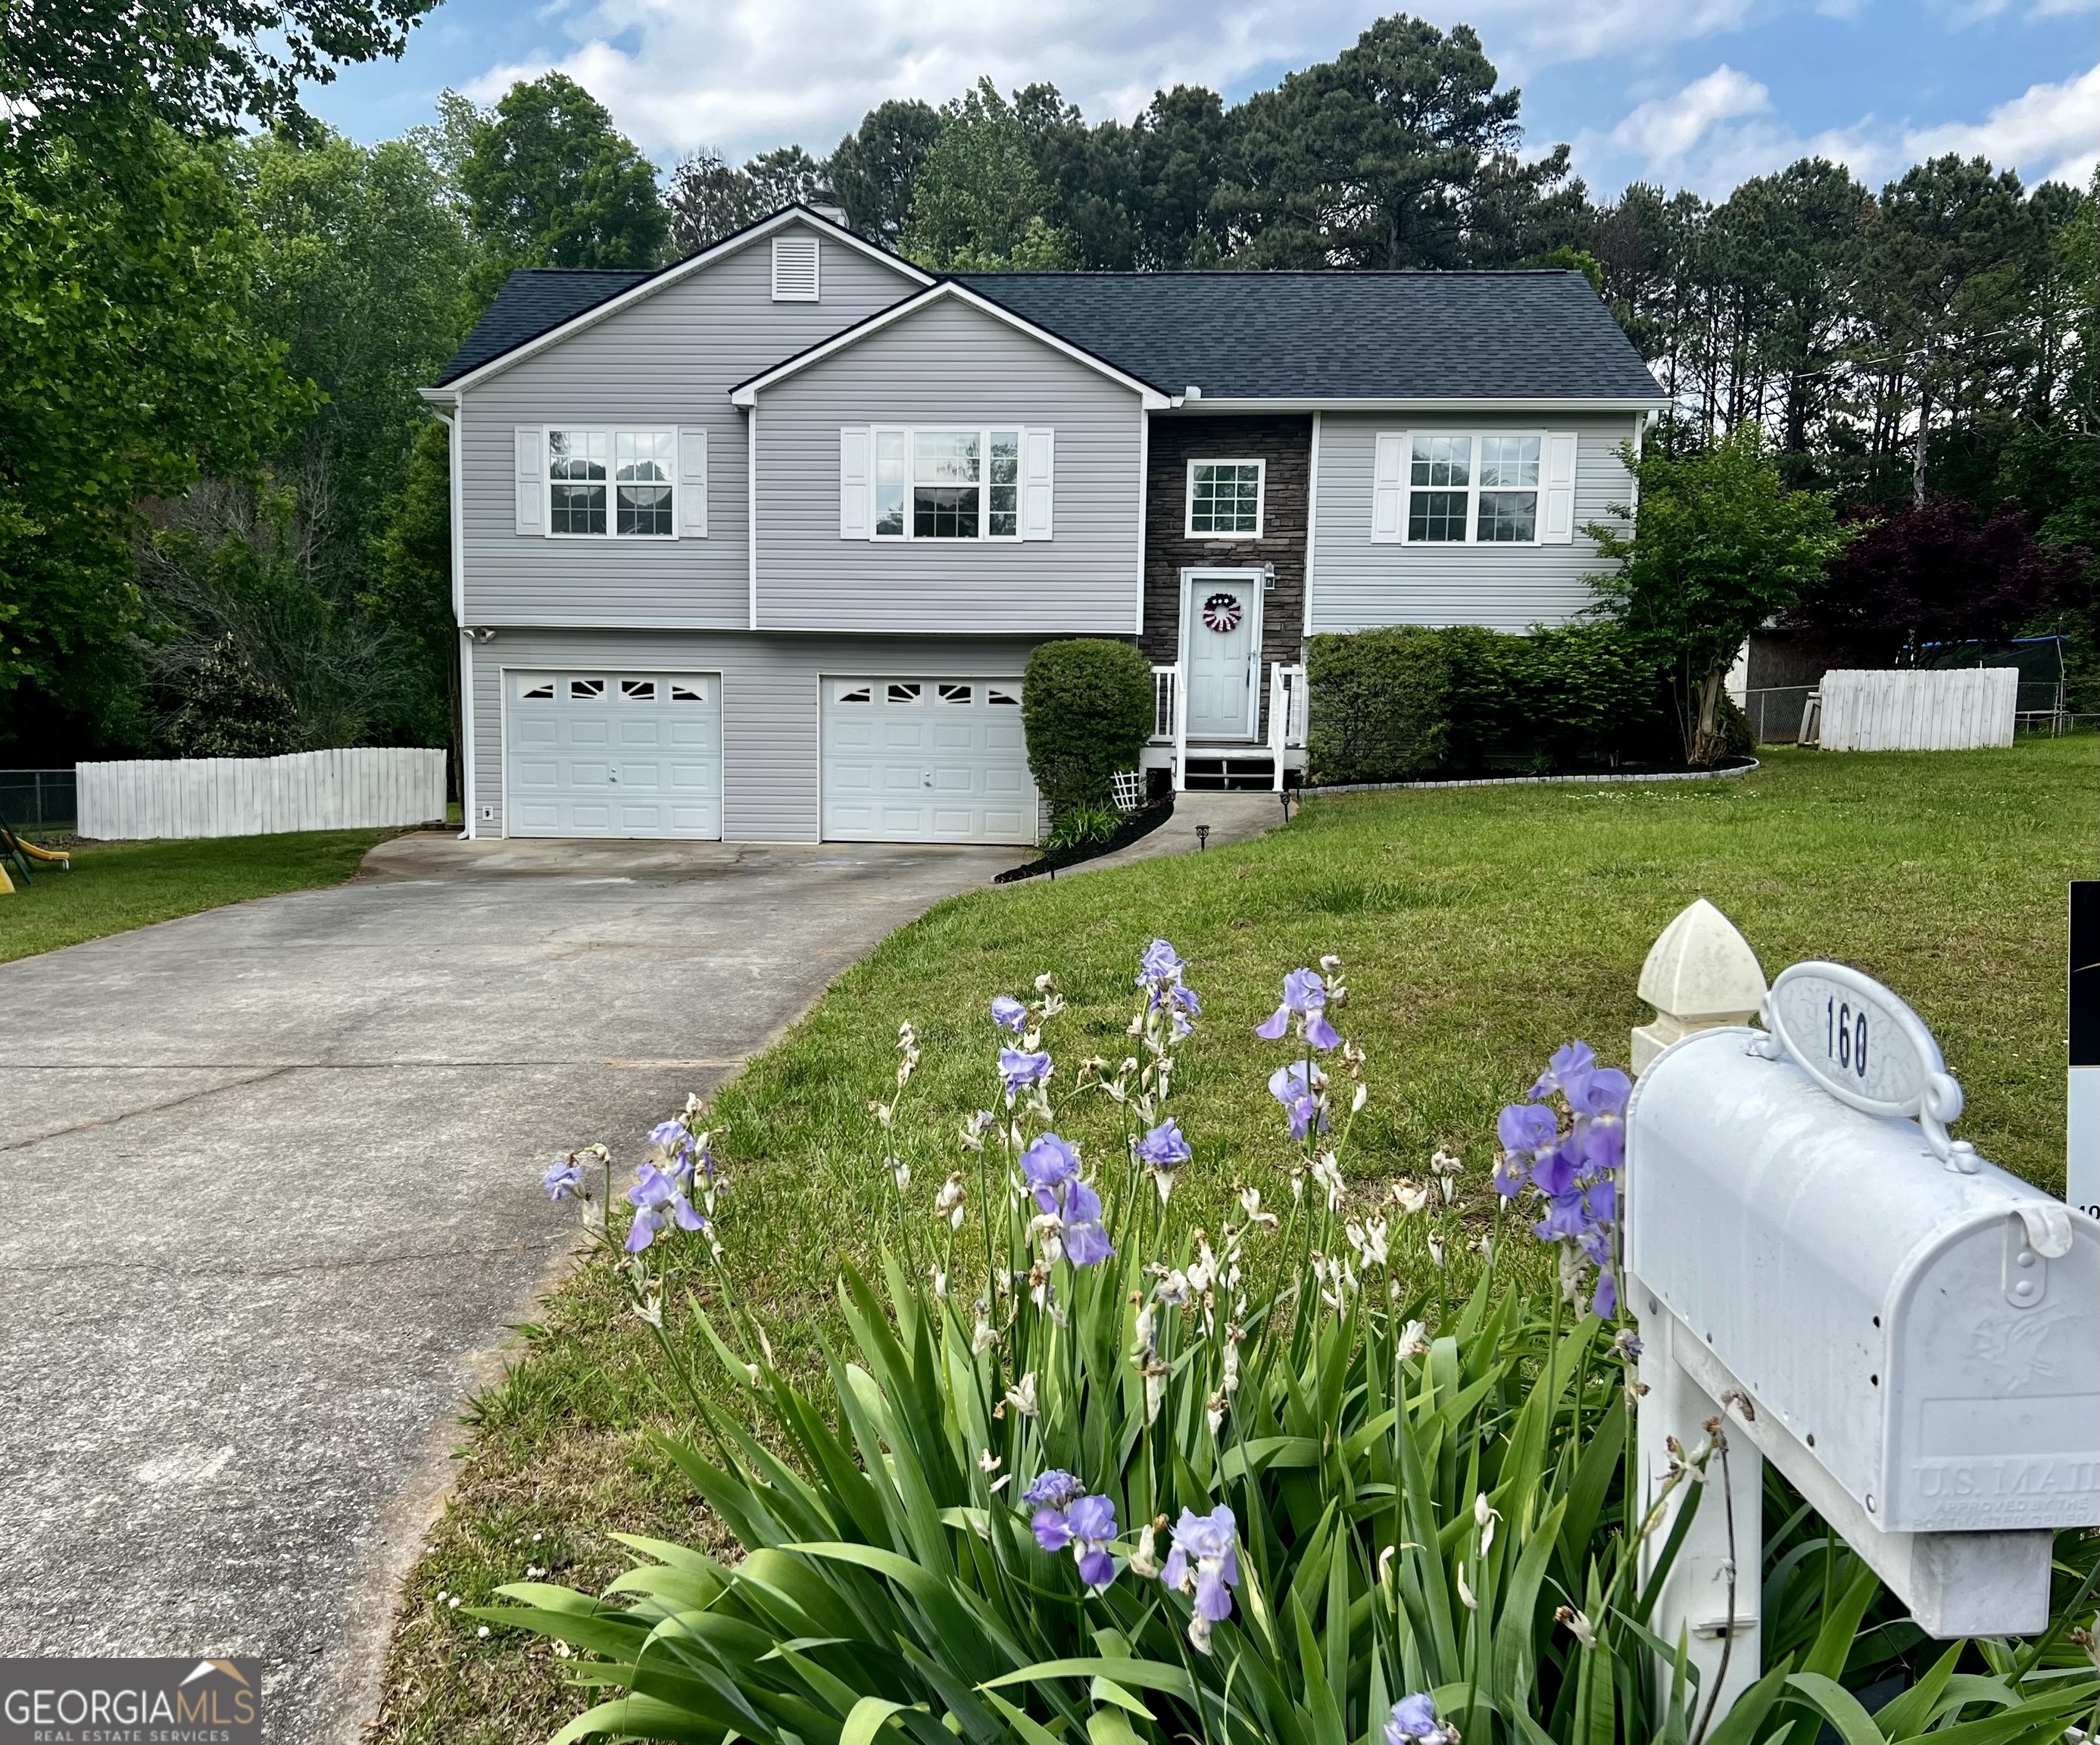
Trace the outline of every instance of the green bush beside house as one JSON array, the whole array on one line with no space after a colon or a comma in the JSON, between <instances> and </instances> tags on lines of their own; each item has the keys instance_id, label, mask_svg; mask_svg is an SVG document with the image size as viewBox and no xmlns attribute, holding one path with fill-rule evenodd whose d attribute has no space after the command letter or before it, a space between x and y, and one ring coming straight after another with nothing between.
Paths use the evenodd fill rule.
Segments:
<instances>
[{"instance_id":1,"label":"green bush beside house","mask_svg":"<svg viewBox=\"0 0 2100 1745\"><path fill-rule=\"evenodd\" d=\"M1068 814L1101 813L1114 819L1110 775L1135 768L1153 723L1153 683L1149 664L1132 644L1105 638L1076 638L1043 644L1031 656L1025 673L1022 709L1030 772L1051 812L1054 828Z\"/></svg>"}]
</instances>

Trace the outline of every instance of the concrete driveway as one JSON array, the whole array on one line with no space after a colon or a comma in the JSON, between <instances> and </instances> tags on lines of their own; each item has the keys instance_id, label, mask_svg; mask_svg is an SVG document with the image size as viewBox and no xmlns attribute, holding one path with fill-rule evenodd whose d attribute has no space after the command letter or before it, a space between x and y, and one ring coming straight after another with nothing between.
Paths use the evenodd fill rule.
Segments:
<instances>
[{"instance_id":1,"label":"concrete driveway","mask_svg":"<svg viewBox=\"0 0 2100 1745\"><path fill-rule=\"evenodd\" d=\"M253 901L0 966L0 1632L11 1654L260 1654L276 1740L352 1739L373 1707L394 1590L446 1477L457 1408L574 1240L574 1208L549 1207L536 1179L554 1153L600 1138L626 1146L691 1090L707 1092L806 1009L832 978L897 926L1022 857L1016 850L458 842L426 835L384 846L352 885Z\"/></svg>"}]
</instances>

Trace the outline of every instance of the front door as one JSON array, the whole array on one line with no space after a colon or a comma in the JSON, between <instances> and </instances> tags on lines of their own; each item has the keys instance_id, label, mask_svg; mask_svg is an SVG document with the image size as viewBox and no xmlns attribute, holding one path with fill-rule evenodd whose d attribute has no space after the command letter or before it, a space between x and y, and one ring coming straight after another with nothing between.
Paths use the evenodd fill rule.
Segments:
<instances>
[{"instance_id":1,"label":"front door","mask_svg":"<svg viewBox=\"0 0 2100 1745\"><path fill-rule=\"evenodd\" d=\"M1258 647L1260 577L1257 572L1189 572L1185 582L1182 647L1187 694L1186 734L1190 740L1251 740L1256 729L1255 652Z\"/></svg>"}]
</instances>

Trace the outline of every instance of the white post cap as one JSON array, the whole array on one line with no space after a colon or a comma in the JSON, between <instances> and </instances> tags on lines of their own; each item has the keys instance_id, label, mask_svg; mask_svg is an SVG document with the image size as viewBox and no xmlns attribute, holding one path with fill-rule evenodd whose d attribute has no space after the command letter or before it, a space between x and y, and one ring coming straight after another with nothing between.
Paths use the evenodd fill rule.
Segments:
<instances>
[{"instance_id":1,"label":"white post cap","mask_svg":"<svg viewBox=\"0 0 2100 1745\"><path fill-rule=\"evenodd\" d=\"M1682 911L1659 936L1647 956L1638 984L1639 996L1657 1008L1657 1021L1632 1032L1632 1058L1636 1074L1670 1043L1696 1030L1749 1022L1758 1013L1767 990L1756 955L1741 934L1714 904L1701 897Z\"/></svg>"}]
</instances>

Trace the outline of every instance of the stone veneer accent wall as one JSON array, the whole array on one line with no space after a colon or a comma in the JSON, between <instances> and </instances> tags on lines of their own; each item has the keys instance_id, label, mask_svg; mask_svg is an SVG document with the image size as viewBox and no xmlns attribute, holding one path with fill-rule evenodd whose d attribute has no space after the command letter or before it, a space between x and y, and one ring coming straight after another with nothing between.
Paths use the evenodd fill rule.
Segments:
<instances>
[{"instance_id":1,"label":"stone veneer accent wall","mask_svg":"<svg viewBox=\"0 0 2100 1745\"><path fill-rule=\"evenodd\" d=\"M1302 652L1312 421L1310 416L1154 416L1150 422L1147 495L1145 620L1139 645L1149 659L1164 664L1176 658L1181 572L1189 567L1275 567L1276 582L1263 603L1263 733L1267 733L1266 670L1271 662L1295 663ZM1265 462L1263 535L1260 539L1212 540L1187 537L1187 463L1193 459L1259 459Z\"/></svg>"}]
</instances>

